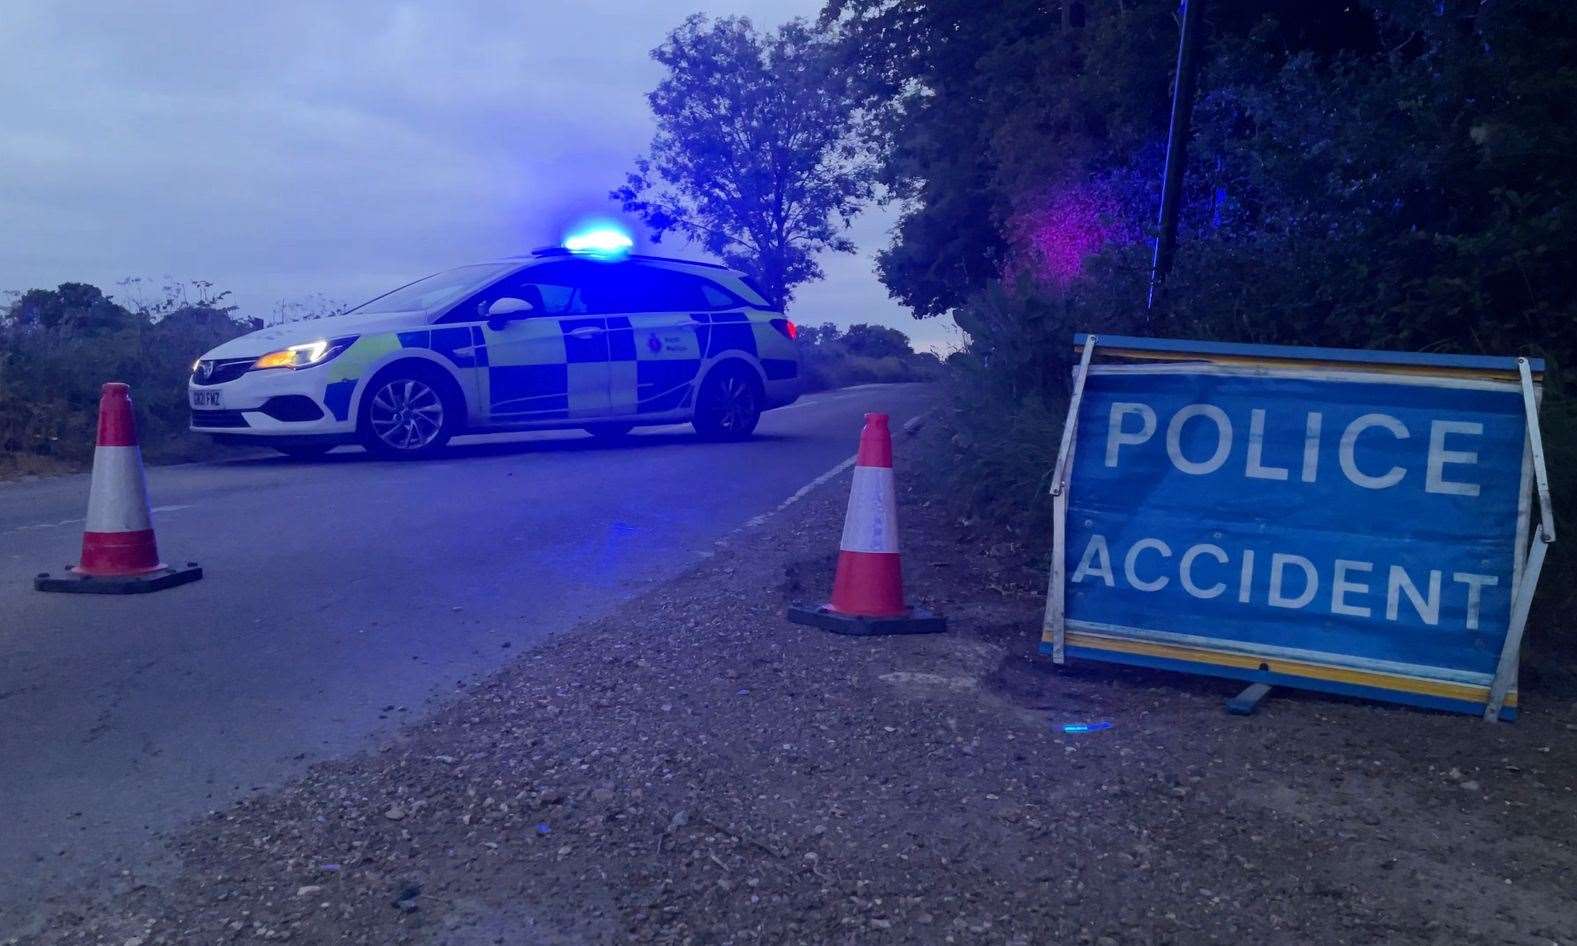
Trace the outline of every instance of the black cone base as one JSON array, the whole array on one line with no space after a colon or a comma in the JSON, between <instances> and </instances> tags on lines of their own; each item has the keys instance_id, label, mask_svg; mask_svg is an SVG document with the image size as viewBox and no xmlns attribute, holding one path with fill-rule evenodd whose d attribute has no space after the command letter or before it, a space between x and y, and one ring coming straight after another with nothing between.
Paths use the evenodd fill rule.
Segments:
<instances>
[{"instance_id":1,"label":"black cone base","mask_svg":"<svg viewBox=\"0 0 1577 946\"><path fill-rule=\"evenodd\" d=\"M786 618L793 623L818 627L835 633L857 636L939 633L946 631L946 619L923 608L912 608L904 615L889 617L869 617L850 615L832 611L826 606L814 608L802 605L790 605Z\"/></svg>"},{"instance_id":2,"label":"black cone base","mask_svg":"<svg viewBox=\"0 0 1577 946\"><path fill-rule=\"evenodd\" d=\"M147 593L178 586L203 578L202 568L195 563L189 562L183 567L168 567L143 575L119 577L92 577L80 575L68 570L61 574L40 573L34 580L35 591L87 594L122 595Z\"/></svg>"}]
</instances>

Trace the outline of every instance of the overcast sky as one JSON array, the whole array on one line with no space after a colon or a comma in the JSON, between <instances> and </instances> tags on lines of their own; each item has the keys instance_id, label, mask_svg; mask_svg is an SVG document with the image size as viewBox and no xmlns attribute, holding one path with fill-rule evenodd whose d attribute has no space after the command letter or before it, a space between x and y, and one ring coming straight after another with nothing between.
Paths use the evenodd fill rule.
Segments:
<instances>
[{"instance_id":1,"label":"overcast sky","mask_svg":"<svg viewBox=\"0 0 1577 946\"><path fill-rule=\"evenodd\" d=\"M586 0L282 2L5 0L0 39L0 289L23 289L84 280L113 293L123 277L205 279L231 291L244 314L270 317L277 305L318 294L355 303L409 279L457 263L515 253L556 241L581 216L617 213L606 195L649 141L652 127L644 95L661 76L647 53L690 11L748 14L761 26L817 13L819 0ZM925 347L952 347L959 336L948 321L916 320L889 298L872 271L872 256L886 241L891 217L873 209L854 228L860 254L823 258L827 281L801 289L791 315L803 323L875 321L904 329ZM700 255L665 242L661 251Z\"/></svg>"}]
</instances>

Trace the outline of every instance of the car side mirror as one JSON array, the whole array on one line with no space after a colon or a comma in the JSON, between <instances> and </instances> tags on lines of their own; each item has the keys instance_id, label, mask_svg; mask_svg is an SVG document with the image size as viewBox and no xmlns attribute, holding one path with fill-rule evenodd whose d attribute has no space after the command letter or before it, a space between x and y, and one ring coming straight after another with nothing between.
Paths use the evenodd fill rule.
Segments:
<instances>
[{"instance_id":1,"label":"car side mirror","mask_svg":"<svg viewBox=\"0 0 1577 946\"><path fill-rule=\"evenodd\" d=\"M526 300L514 297L503 297L482 305L480 314L487 320L490 328L498 330L508 321L525 317L534 311L534 306Z\"/></svg>"},{"instance_id":2,"label":"car side mirror","mask_svg":"<svg viewBox=\"0 0 1577 946\"><path fill-rule=\"evenodd\" d=\"M514 297L501 297L487 305L483 315L490 319L505 318L513 316L518 317L534 311L534 306L526 300Z\"/></svg>"}]
</instances>

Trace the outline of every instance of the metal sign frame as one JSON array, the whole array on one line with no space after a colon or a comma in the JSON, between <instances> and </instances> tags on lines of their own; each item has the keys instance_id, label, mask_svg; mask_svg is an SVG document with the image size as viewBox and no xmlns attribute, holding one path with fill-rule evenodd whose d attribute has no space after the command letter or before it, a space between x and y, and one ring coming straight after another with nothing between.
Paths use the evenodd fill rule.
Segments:
<instances>
[{"instance_id":1,"label":"metal sign frame","mask_svg":"<svg viewBox=\"0 0 1577 946\"><path fill-rule=\"evenodd\" d=\"M1525 415L1524 485L1531 466L1539 510L1539 521L1530 542L1527 536L1531 509L1521 508L1516 552L1518 557L1510 622L1482 715L1487 722L1500 720L1509 695L1515 691L1522 639L1547 550L1556 537L1542 437L1538 422L1539 390L1534 376L1544 372L1542 359L1477 356L1445 356L1410 353L1203 342L1078 334L1073 341L1082 349L1078 366L1074 369L1071 397L1049 491L1053 499L1053 546L1041 648L1059 665L1066 663L1066 551L1068 507L1077 430L1087 374L1098 342L1103 354L1141 360L1234 365L1361 368L1393 373L1445 377L1474 377L1519 382Z\"/></svg>"}]
</instances>

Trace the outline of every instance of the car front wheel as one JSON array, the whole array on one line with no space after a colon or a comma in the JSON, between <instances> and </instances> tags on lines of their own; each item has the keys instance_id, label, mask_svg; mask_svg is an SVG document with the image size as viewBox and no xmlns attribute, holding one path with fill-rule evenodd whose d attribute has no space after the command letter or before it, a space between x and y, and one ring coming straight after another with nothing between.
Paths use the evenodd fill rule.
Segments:
<instances>
[{"instance_id":1,"label":"car front wheel","mask_svg":"<svg viewBox=\"0 0 1577 946\"><path fill-rule=\"evenodd\" d=\"M379 377L364 397L359 431L364 444L370 452L386 457L413 458L429 456L441 449L453 434L460 409L444 383L430 370L404 369Z\"/></svg>"}]
</instances>

